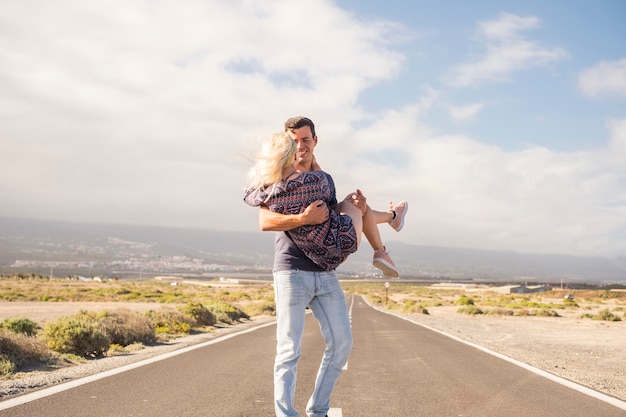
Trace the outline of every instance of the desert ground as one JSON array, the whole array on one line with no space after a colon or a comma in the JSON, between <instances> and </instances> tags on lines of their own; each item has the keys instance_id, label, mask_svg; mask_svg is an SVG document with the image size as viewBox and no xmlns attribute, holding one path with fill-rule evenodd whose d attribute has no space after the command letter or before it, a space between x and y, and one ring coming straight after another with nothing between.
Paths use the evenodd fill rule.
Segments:
<instances>
[{"instance_id":1,"label":"desert ground","mask_svg":"<svg viewBox=\"0 0 626 417\"><path fill-rule=\"evenodd\" d=\"M580 318L580 311L560 312L561 317L473 316L457 313L458 306L428 307L428 314L411 314L404 317L481 346L618 399L626 400L626 321L600 321ZM189 336L158 346L145 348L130 355L113 356L55 370L32 370L20 373L10 379L0 380L0 398L5 399L23 393L109 369L213 338L225 333L267 322L274 317L262 316L236 326L222 328L212 333ZM43 322L84 310L96 311L123 307L138 311L155 310L155 303L136 303L74 302L68 303L0 302L0 318L25 316L37 321Z\"/></svg>"}]
</instances>

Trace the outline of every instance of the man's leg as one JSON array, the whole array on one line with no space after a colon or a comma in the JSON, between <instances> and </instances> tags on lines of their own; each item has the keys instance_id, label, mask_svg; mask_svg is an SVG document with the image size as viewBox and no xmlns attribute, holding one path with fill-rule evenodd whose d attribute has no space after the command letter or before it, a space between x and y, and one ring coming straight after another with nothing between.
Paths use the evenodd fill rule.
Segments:
<instances>
[{"instance_id":1,"label":"man's leg","mask_svg":"<svg viewBox=\"0 0 626 417\"><path fill-rule=\"evenodd\" d=\"M325 340L326 347L318 373L314 391L307 405L307 416L312 417L325 417L330 407L330 399L336 383L348 359L352 344L352 336L348 310L344 293L341 288L335 272L327 272L317 273L316 288L316 295L310 303L311 309L320 326L320 330Z\"/></svg>"},{"instance_id":2,"label":"man's leg","mask_svg":"<svg viewBox=\"0 0 626 417\"><path fill-rule=\"evenodd\" d=\"M277 417L294 417L298 416L294 403L297 369L298 361L301 355L301 342L304 328L305 310L314 294L315 277L313 272L295 271L274 272L274 279L277 325L277 342L274 369L274 385L275 411Z\"/></svg>"}]
</instances>

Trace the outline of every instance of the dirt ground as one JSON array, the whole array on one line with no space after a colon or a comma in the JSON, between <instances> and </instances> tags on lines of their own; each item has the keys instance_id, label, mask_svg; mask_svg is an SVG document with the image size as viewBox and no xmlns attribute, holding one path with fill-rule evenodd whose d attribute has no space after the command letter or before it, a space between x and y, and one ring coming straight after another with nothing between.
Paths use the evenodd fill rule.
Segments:
<instances>
[{"instance_id":1,"label":"dirt ground","mask_svg":"<svg viewBox=\"0 0 626 417\"><path fill-rule=\"evenodd\" d=\"M407 317L415 321L484 347L546 371L622 400L626 400L626 320L614 322L581 319L581 311L563 312L559 311L560 317L472 316L457 313L457 307L435 307L428 309L429 314L416 314ZM26 317L39 322L45 322L83 310L98 311L108 309L127 308L138 311L163 308L159 303L126 303L74 302L68 303L0 302L0 320L9 317Z\"/></svg>"},{"instance_id":2,"label":"dirt ground","mask_svg":"<svg viewBox=\"0 0 626 417\"><path fill-rule=\"evenodd\" d=\"M156 303L113 302L4 302L0 301L0 321L8 317L26 317L39 323L49 322L61 317L75 314L82 310L92 311L113 310L125 308L135 311L142 312L161 309L164 305Z\"/></svg>"}]
</instances>

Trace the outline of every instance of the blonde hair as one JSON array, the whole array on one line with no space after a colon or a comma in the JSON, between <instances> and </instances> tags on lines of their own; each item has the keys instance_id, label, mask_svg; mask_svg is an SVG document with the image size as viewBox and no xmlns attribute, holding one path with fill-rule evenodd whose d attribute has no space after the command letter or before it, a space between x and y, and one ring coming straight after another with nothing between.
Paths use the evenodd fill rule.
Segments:
<instances>
[{"instance_id":1,"label":"blonde hair","mask_svg":"<svg viewBox=\"0 0 626 417\"><path fill-rule=\"evenodd\" d=\"M256 161L249 171L247 177L247 190L254 190L258 189L263 190L270 186L274 186L282 181L282 170L294 163L297 146L294 140L286 133L281 132L272 134L263 141L261 150L257 155L255 159ZM269 195L273 194L270 191Z\"/></svg>"}]
</instances>

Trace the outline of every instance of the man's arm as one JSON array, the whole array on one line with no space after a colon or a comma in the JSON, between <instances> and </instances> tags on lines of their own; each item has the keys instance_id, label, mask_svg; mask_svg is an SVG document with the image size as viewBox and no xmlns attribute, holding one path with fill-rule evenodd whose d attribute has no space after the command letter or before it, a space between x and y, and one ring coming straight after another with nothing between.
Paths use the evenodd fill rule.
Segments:
<instances>
[{"instance_id":1,"label":"man's arm","mask_svg":"<svg viewBox=\"0 0 626 417\"><path fill-rule=\"evenodd\" d=\"M272 212L265 206L261 206L259 212L259 224L262 231L285 231L293 229L300 226L307 225L320 224L327 220L329 215L327 205L321 200L317 200L309 205L301 214L283 214Z\"/></svg>"}]
</instances>

